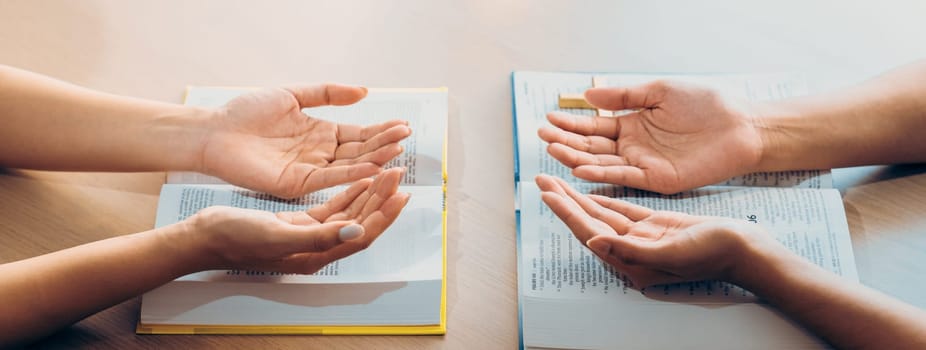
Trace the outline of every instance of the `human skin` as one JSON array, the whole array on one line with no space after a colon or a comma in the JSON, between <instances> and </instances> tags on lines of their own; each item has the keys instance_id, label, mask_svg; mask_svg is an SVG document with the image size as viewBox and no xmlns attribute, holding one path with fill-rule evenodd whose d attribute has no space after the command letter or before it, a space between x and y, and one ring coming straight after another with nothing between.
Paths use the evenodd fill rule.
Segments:
<instances>
[{"instance_id":1,"label":"human skin","mask_svg":"<svg viewBox=\"0 0 926 350\"><path fill-rule=\"evenodd\" d=\"M236 185L286 198L292 198L320 189L377 175L385 164L403 151L399 143L411 134L406 121L394 120L367 126L335 123L305 115L301 109L326 105L349 105L365 97L366 88L338 84L300 85L259 90L241 96L218 108L199 108L114 95L91 90L11 67L0 66L0 150L0 166L47 170L94 171L195 171L215 176Z\"/></svg>"},{"instance_id":2,"label":"human skin","mask_svg":"<svg viewBox=\"0 0 926 350\"><path fill-rule=\"evenodd\" d=\"M596 107L609 110L636 110L620 117L590 117L551 111L547 116L552 125L538 129L538 135L548 143L548 153L573 170L573 175L586 180L623 185L668 194L720 182L731 177L755 172L830 168L878 164L914 163L926 161L926 139L920 135L926 126L926 61L920 61L891 71L856 86L824 94L775 101L749 102L728 98L711 89L677 82L658 81L636 86L588 89L585 93L586 99Z\"/></svg>"},{"instance_id":3,"label":"human skin","mask_svg":"<svg viewBox=\"0 0 926 350\"><path fill-rule=\"evenodd\" d=\"M366 126L334 123L305 115L302 108L356 103L366 95L366 88L334 84L291 86L250 92L218 108L196 108L102 93L10 67L0 66L0 166L47 170L92 171L200 171L237 185L291 199L336 184L353 183L326 203L302 212L269 212L226 207L209 207L176 224L94 242L0 266L0 348L22 345L185 274L210 269L247 268L296 273L312 273L334 261L367 248L394 221L410 197L397 191L404 169L382 169L383 165L403 151L399 143L412 133L405 121L397 120Z\"/></svg>"},{"instance_id":4,"label":"human skin","mask_svg":"<svg viewBox=\"0 0 926 350\"><path fill-rule=\"evenodd\" d=\"M706 280L720 280L732 282L752 292L837 348L884 349L911 349L926 347L926 312L860 284L835 275L793 253L772 237L760 225L734 219L692 215L668 211L656 211L618 199L595 195L580 194L561 179L542 174L536 178L543 200L570 229L574 235L601 259L626 275L635 289L659 284Z\"/></svg>"}]
</instances>

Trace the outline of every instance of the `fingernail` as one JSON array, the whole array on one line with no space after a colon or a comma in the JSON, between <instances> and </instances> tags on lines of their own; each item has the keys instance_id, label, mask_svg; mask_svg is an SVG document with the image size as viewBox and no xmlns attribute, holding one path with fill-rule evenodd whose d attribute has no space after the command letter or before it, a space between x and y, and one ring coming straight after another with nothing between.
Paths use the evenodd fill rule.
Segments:
<instances>
[{"instance_id":1,"label":"fingernail","mask_svg":"<svg viewBox=\"0 0 926 350\"><path fill-rule=\"evenodd\" d=\"M403 205L403 207L409 202L411 195L411 193L405 193L405 197Z\"/></svg>"},{"instance_id":2,"label":"fingernail","mask_svg":"<svg viewBox=\"0 0 926 350\"><path fill-rule=\"evenodd\" d=\"M362 225L356 224L351 224L340 228L339 233L339 239L342 241L347 241L359 238L364 234L364 230Z\"/></svg>"},{"instance_id":3,"label":"fingernail","mask_svg":"<svg viewBox=\"0 0 926 350\"><path fill-rule=\"evenodd\" d=\"M586 242L586 246L593 251L600 255L608 255L610 251L611 247L608 243L602 240L590 240Z\"/></svg>"}]
</instances>

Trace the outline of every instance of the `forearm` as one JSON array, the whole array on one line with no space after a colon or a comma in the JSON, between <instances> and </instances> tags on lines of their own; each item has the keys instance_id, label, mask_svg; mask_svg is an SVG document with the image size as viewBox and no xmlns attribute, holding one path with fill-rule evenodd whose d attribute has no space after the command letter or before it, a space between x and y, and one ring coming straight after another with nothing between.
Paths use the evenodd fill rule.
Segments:
<instances>
[{"instance_id":1,"label":"forearm","mask_svg":"<svg viewBox=\"0 0 926 350\"><path fill-rule=\"evenodd\" d=\"M788 251L783 247L777 247L783 250L771 249L756 254L750 264L751 270L737 282L837 348L898 349L926 348L926 312L862 285L837 276Z\"/></svg>"},{"instance_id":2,"label":"forearm","mask_svg":"<svg viewBox=\"0 0 926 350\"><path fill-rule=\"evenodd\" d=\"M185 274L205 269L201 254L197 254L195 246L177 238L183 228L182 223L163 228L91 243L33 258L6 264L0 266L0 310L4 310L0 315L0 348L13 344L27 342L46 335L97 312L131 298Z\"/></svg>"},{"instance_id":3,"label":"forearm","mask_svg":"<svg viewBox=\"0 0 926 350\"><path fill-rule=\"evenodd\" d=\"M758 106L756 122L762 136L763 152L758 171L774 171L800 169L824 169L850 166L922 162L926 161L926 137L922 137L926 124L926 61L921 61L894 70L852 88L826 94L766 103Z\"/></svg>"},{"instance_id":4,"label":"forearm","mask_svg":"<svg viewBox=\"0 0 926 350\"><path fill-rule=\"evenodd\" d=\"M11 67L0 66L0 134L0 166L50 170L117 171L198 170L204 133L203 123L211 112L207 110L113 95L98 92Z\"/></svg>"}]
</instances>

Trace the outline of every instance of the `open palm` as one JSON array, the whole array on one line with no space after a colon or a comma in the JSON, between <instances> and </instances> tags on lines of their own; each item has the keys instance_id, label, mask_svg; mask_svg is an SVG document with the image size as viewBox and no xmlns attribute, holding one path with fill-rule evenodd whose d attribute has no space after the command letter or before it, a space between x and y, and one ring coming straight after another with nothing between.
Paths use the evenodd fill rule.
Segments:
<instances>
[{"instance_id":1,"label":"open palm","mask_svg":"<svg viewBox=\"0 0 926 350\"><path fill-rule=\"evenodd\" d=\"M569 228L577 239L584 243L601 259L626 275L636 289L658 284L717 279L730 280L735 267L740 266L749 245L778 245L776 241L758 225L735 219L690 215L678 212L657 211L617 199L602 196L581 194L561 179L546 175L540 175L535 180L542 193L542 199Z\"/></svg>"},{"instance_id":2,"label":"open palm","mask_svg":"<svg viewBox=\"0 0 926 350\"><path fill-rule=\"evenodd\" d=\"M335 123L305 115L301 109L325 105L345 105L357 102L367 94L364 88L331 84L326 85L302 86L261 90L235 98L222 108L212 122L212 131L205 140L202 158L202 171L237 185L287 198L295 197L324 188L372 176L382 171L382 166L402 152L399 142L412 133L405 121L397 120L366 126Z\"/></svg>"},{"instance_id":3,"label":"open palm","mask_svg":"<svg viewBox=\"0 0 926 350\"><path fill-rule=\"evenodd\" d=\"M548 153L573 170L575 176L586 180L624 185L667 194L715 183L734 176L754 171L761 157L762 142L753 121L746 111L747 107L723 98L713 90L683 84L659 81L636 87L590 89L585 94L589 102L599 108L610 110L637 109L631 113L617 117L590 117L553 112L547 116L554 127L543 127L537 132L541 138L549 143Z\"/></svg>"},{"instance_id":4,"label":"open palm","mask_svg":"<svg viewBox=\"0 0 926 350\"><path fill-rule=\"evenodd\" d=\"M282 272L307 274L314 273L328 264L358 252L370 246L395 220L410 198L408 193L396 192L404 172L404 168L393 168L383 172L374 179L363 179L356 182L324 203L302 211L270 213L266 211L217 206L204 209L191 218L191 225L197 233L193 238L205 241L204 245L215 259L210 268L224 269L228 268L257 269ZM351 223L362 225L361 236L343 240L337 229Z\"/></svg>"}]
</instances>

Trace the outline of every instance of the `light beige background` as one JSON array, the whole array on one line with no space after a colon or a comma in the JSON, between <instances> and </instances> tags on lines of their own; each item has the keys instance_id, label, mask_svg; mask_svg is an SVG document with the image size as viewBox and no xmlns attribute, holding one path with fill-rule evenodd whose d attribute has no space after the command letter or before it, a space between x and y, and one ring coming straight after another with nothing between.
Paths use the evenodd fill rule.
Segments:
<instances>
[{"instance_id":1,"label":"light beige background","mask_svg":"<svg viewBox=\"0 0 926 350\"><path fill-rule=\"evenodd\" d=\"M805 74L814 90L826 90L856 82L889 68L926 55L926 2L891 0L867 4L842 1L526 1L158 1L0 1L0 63L25 68L96 89L119 94L179 103L186 85L230 85L267 86L287 83L335 81L378 87L450 87L448 334L442 337L135 336L133 332L139 305L137 298L89 318L39 344L46 347L132 348L136 347L307 348L514 348L518 345L513 200L510 73L514 70L641 72L796 72ZM162 174L72 174L0 169L0 262L13 261L99 239L152 228ZM921 166L837 170L835 179L843 191L861 277L865 283L920 306L926 306L926 266L926 177Z\"/></svg>"}]
</instances>

